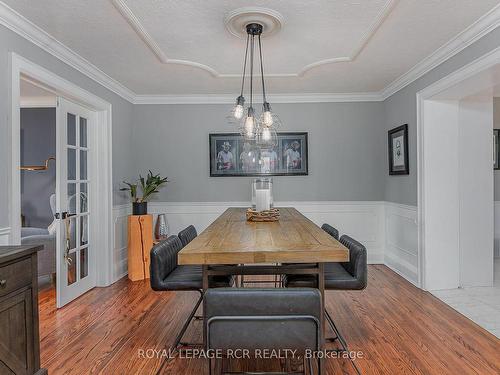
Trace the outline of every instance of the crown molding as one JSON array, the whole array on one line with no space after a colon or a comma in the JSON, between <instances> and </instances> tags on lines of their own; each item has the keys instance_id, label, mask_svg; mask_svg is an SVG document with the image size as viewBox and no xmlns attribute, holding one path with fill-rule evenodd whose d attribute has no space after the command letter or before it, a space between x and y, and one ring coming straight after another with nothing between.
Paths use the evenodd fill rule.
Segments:
<instances>
[{"instance_id":1,"label":"crown molding","mask_svg":"<svg viewBox=\"0 0 500 375\"><path fill-rule=\"evenodd\" d=\"M133 104L224 104L233 103L236 95L139 95L112 78L88 61L50 35L4 3L0 0L0 24L11 30L106 88ZM277 94L269 97L275 103L303 103L326 102L358 102L383 101L470 45L496 28L500 25L500 5L498 5L466 29L380 91L376 92L356 93ZM380 15L370 29L373 34L384 19L383 15ZM395 3L389 1L384 8L382 14L389 14ZM178 61L177 63L192 65L190 62ZM369 40L367 36L365 43Z\"/></svg>"},{"instance_id":2,"label":"crown molding","mask_svg":"<svg viewBox=\"0 0 500 375\"><path fill-rule=\"evenodd\" d=\"M67 47L63 44L4 3L0 1L0 24L6 27L39 47L60 60L98 83L106 88L130 102L132 102L135 95L132 91L106 74L87 60L82 57Z\"/></svg>"},{"instance_id":3,"label":"crown molding","mask_svg":"<svg viewBox=\"0 0 500 375\"><path fill-rule=\"evenodd\" d=\"M326 103L331 102L373 102L382 101L382 98L378 92L368 92L366 93L316 93L294 94L280 94L268 95L268 98L271 103L314 103L322 102ZM208 94L206 95L137 95L133 103L136 104L234 104L236 95L214 95ZM258 96L254 101L259 102Z\"/></svg>"},{"instance_id":4,"label":"crown molding","mask_svg":"<svg viewBox=\"0 0 500 375\"><path fill-rule=\"evenodd\" d=\"M384 100L391 96L433 69L460 52L499 26L500 26L500 4L492 9L463 31L440 47L430 55L415 65L415 66L392 82L380 92L381 96Z\"/></svg>"}]
</instances>

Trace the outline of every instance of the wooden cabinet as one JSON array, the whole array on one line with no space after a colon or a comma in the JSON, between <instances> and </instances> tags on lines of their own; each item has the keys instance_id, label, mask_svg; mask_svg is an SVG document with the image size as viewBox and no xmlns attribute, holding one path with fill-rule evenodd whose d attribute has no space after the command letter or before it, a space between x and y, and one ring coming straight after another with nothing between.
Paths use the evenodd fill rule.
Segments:
<instances>
[{"instance_id":1,"label":"wooden cabinet","mask_svg":"<svg viewBox=\"0 0 500 375\"><path fill-rule=\"evenodd\" d=\"M47 374L45 370L40 368L38 318L37 256L37 251L42 249L42 246L0 246L0 374Z\"/></svg>"},{"instance_id":2,"label":"wooden cabinet","mask_svg":"<svg viewBox=\"0 0 500 375\"><path fill-rule=\"evenodd\" d=\"M130 280L134 281L146 279L150 277L149 273L150 263L150 252L153 245L153 219L152 215L132 215L128 217L128 276Z\"/></svg>"}]
</instances>

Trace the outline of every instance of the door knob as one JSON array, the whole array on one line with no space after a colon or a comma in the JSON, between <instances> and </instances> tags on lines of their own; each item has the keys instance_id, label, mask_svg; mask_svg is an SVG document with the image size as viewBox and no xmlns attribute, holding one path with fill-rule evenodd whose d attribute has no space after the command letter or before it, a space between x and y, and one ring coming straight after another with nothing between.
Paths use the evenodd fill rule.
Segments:
<instances>
[{"instance_id":1,"label":"door knob","mask_svg":"<svg viewBox=\"0 0 500 375\"><path fill-rule=\"evenodd\" d=\"M3 279L1 280L0 281L0 287L2 287L2 288L6 286L7 280Z\"/></svg>"}]
</instances>

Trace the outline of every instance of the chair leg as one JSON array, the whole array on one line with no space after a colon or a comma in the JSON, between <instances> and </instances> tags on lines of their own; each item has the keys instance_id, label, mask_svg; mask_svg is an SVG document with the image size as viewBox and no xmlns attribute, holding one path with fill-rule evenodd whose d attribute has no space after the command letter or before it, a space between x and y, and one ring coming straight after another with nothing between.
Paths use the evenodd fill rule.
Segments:
<instances>
[{"instance_id":1,"label":"chair leg","mask_svg":"<svg viewBox=\"0 0 500 375\"><path fill-rule=\"evenodd\" d=\"M337 337L329 338L327 340L332 342L338 340L340 341L342 348L343 346L344 351L346 351L347 345L344 338L343 337L340 333L328 311L325 308L325 317L336 336Z\"/></svg>"},{"instance_id":2,"label":"chair leg","mask_svg":"<svg viewBox=\"0 0 500 375\"><path fill-rule=\"evenodd\" d=\"M312 366L312 362L311 358L309 358L307 359L308 365L309 375L313 375L314 374Z\"/></svg>"},{"instance_id":3,"label":"chair leg","mask_svg":"<svg viewBox=\"0 0 500 375\"><path fill-rule=\"evenodd\" d=\"M346 341L345 340L343 336L341 335L332 318L326 309L325 310L325 316L330 326L336 335L336 337L332 339L334 340L338 339L344 352L349 352ZM353 367L358 375L362 374L361 373L354 361L349 355L349 359Z\"/></svg>"},{"instance_id":4,"label":"chair leg","mask_svg":"<svg viewBox=\"0 0 500 375\"><path fill-rule=\"evenodd\" d=\"M190 323L193 319L197 310L201 303L203 299L203 291L199 290L200 296L195 305L193 309L184 323L184 324L177 336L174 342L174 343L173 347L175 351L180 346L188 346L197 345L199 344L187 343L181 342L182 338L184 335Z\"/></svg>"}]
</instances>

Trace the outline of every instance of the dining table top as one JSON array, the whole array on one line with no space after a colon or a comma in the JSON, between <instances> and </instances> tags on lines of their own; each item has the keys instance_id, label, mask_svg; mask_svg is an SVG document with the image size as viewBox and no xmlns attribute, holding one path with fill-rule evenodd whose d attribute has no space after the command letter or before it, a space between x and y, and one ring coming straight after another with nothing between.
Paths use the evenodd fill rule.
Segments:
<instances>
[{"instance_id":1,"label":"dining table top","mask_svg":"<svg viewBox=\"0 0 500 375\"><path fill-rule=\"evenodd\" d=\"M246 208L230 207L223 213L199 235L181 250L178 254L178 264L183 265L257 264L262 263L306 263L345 262L349 261L349 250L337 240L328 234L293 207L279 207L280 215L279 221L269 222L252 222L246 220Z\"/></svg>"}]
</instances>

